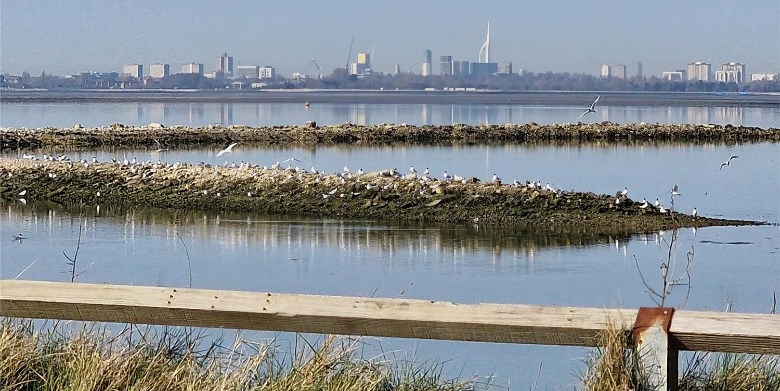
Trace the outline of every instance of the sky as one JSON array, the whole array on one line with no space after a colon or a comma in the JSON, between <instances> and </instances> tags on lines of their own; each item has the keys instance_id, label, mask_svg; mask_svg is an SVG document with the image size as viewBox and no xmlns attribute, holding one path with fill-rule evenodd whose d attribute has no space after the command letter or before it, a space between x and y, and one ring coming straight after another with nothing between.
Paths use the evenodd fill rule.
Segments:
<instances>
[{"instance_id":1,"label":"sky","mask_svg":"<svg viewBox=\"0 0 780 391\"><path fill-rule=\"evenodd\" d=\"M217 56L225 52L234 57L234 65L273 65L279 73L288 75L294 72L317 73L310 61L315 58L326 74L346 64L351 37L355 37L350 63L355 61L357 52L374 52L374 71L391 73L397 63L403 71L421 72L423 53L427 48L433 51L435 73L440 55L452 55L455 60L475 61L485 38L487 21L491 29L491 62L512 61L514 69L599 74L601 64L626 64L628 75L636 74L636 61L642 61L645 77L666 70L684 69L687 63L700 60L712 63L714 70L727 61L746 63L748 73L780 73L780 0L715 1L689 1L669 0L630 2L616 0L566 1L487 1L427 0L363 1L273 0L256 1L156 0L72 0L68 1L4 0L0 2L0 73L19 74L25 70L36 76L42 71L63 76L89 70L121 72L123 64L141 64L168 63L174 73L186 62L204 63L206 73L214 70Z\"/></svg>"}]
</instances>

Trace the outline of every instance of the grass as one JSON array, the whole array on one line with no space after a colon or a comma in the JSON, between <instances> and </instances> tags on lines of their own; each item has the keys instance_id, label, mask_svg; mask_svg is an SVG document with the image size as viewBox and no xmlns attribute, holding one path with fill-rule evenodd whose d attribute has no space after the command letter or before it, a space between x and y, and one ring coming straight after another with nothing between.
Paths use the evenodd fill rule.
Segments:
<instances>
[{"instance_id":1,"label":"grass","mask_svg":"<svg viewBox=\"0 0 780 391\"><path fill-rule=\"evenodd\" d=\"M780 391L780 356L710 353L694 352L686 363L681 363L682 369L678 379L679 391ZM641 371L637 354L631 347L629 337L625 329L610 327L600 334L602 347L597 349L585 361L586 369L581 378L583 391L599 391L603 390L618 391L639 391L651 389Z\"/></svg>"},{"instance_id":2,"label":"grass","mask_svg":"<svg viewBox=\"0 0 780 391\"><path fill-rule=\"evenodd\" d=\"M0 390L161 390L303 390L344 391L357 390L388 391L489 389L490 381L447 379L443 374L441 363L421 363L385 354L369 359L360 356L361 340L326 336L321 343L311 344L300 336L294 346L285 351L272 343L258 344L247 341L238 336L228 345L222 340L206 340L207 336L186 328L172 327L137 327L129 324L121 332L111 333L105 327L92 323L76 327L71 323L37 323L7 319L0 322ZM737 354L714 354L694 353L683 367L679 381L681 391L780 390L780 357ZM638 357L631 347L625 330L613 326L602 333L602 348L595 349L585 361L586 366L579 388L585 391L639 391L648 389L641 374Z\"/></svg>"},{"instance_id":3,"label":"grass","mask_svg":"<svg viewBox=\"0 0 780 391\"><path fill-rule=\"evenodd\" d=\"M36 327L32 322L4 320L0 325L0 390L7 390L262 390L374 390L378 391L435 390L470 390L488 387L473 380L444 379L440 365L388 361L381 356L373 359L362 359L355 353L361 342L354 339L327 337L320 344L299 343L294 352L280 354L281 349L270 344L257 345L238 338L228 347L220 341L205 343L205 337L185 328L160 328L127 326L122 332L113 335L104 328L92 324L77 330L58 323Z\"/></svg>"}]
</instances>

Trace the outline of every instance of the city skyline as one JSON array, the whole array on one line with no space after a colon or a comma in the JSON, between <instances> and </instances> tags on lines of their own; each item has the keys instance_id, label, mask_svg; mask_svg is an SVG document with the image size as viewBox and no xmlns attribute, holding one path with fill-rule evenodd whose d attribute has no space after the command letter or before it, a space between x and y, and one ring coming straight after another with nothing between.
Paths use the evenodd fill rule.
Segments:
<instances>
[{"instance_id":1,"label":"city skyline","mask_svg":"<svg viewBox=\"0 0 780 391\"><path fill-rule=\"evenodd\" d=\"M715 2L706 7L663 1L620 11L606 2L590 2L586 7L577 2L519 5L512 2L494 2L489 8L467 3L460 7L445 7L443 2L364 3L348 1L340 5L351 12L334 11L332 5L305 1L256 3L250 2L218 3L202 1L138 2L120 1L115 5L89 0L66 4L7 0L0 4L0 71L15 74L27 72L66 75L87 71L119 71L127 64L171 64L174 74L184 63L204 63L208 74L215 58L225 52L235 57L235 65L273 65L279 74L316 73L310 59L315 58L326 74L355 60L356 53L376 50L371 63L376 72L392 73L397 63L403 72L421 73L420 52L430 48L435 59L442 55L477 63L479 49L485 42L485 24L491 23L490 57L492 62L512 61L515 68L538 72L544 71L598 74L602 64L632 64L642 61L644 75L659 75L665 70L685 68L690 62L705 61L714 64L740 62L749 66L748 72L780 73L780 25L776 19L780 6L749 1L726 20ZM351 57L347 59L351 35L356 37ZM281 16L252 19L252 15L277 15ZM675 5L672 13L664 3ZM774 6L778 12L768 12Z\"/></svg>"}]
</instances>

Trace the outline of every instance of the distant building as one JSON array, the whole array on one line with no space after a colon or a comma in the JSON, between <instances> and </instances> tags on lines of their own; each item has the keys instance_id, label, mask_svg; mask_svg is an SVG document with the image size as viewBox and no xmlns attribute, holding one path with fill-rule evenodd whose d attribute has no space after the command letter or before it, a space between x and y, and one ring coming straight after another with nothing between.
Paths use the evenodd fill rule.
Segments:
<instances>
[{"instance_id":1,"label":"distant building","mask_svg":"<svg viewBox=\"0 0 780 391\"><path fill-rule=\"evenodd\" d=\"M216 67L215 71L222 74L226 76L232 76L234 71L233 62L233 57L226 54L228 53L224 53L223 56L217 57L216 62Z\"/></svg>"},{"instance_id":2,"label":"distant building","mask_svg":"<svg viewBox=\"0 0 780 391\"><path fill-rule=\"evenodd\" d=\"M274 79L276 75L275 72L275 68L271 66L267 65L265 66L259 67L259 78L262 79Z\"/></svg>"},{"instance_id":3,"label":"distant building","mask_svg":"<svg viewBox=\"0 0 780 391\"><path fill-rule=\"evenodd\" d=\"M775 74L763 73L755 73L751 74L751 81L773 81L777 80L777 75Z\"/></svg>"},{"instance_id":4,"label":"distant building","mask_svg":"<svg viewBox=\"0 0 780 391\"><path fill-rule=\"evenodd\" d=\"M731 62L722 65L721 70L715 71L715 81L718 82L742 84L745 80L745 65L740 63Z\"/></svg>"},{"instance_id":5,"label":"distant building","mask_svg":"<svg viewBox=\"0 0 780 391\"><path fill-rule=\"evenodd\" d=\"M685 70L677 70L675 71L664 71L662 74L662 78L666 80L673 81L683 81L687 79Z\"/></svg>"},{"instance_id":6,"label":"distant building","mask_svg":"<svg viewBox=\"0 0 780 391\"><path fill-rule=\"evenodd\" d=\"M440 72L439 72L441 76L451 76L453 73L452 65L453 66L452 56L440 56Z\"/></svg>"},{"instance_id":7,"label":"distant building","mask_svg":"<svg viewBox=\"0 0 780 391\"><path fill-rule=\"evenodd\" d=\"M424 57L422 65L422 76L430 76L432 73L432 54L431 50L425 50L424 53Z\"/></svg>"},{"instance_id":8,"label":"distant building","mask_svg":"<svg viewBox=\"0 0 780 391\"><path fill-rule=\"evenodd\" d=\"M627 79L627 72L626 65L621 64L617 64L610 67L611 76L615 78Z\"/></svg>"},{"instance_id":9,"label":"distant building","mask_svg":"<svg viewBox=\"0 0 780 391\"><path fill-rule=\"evenodd\" d=\"M490 63L490 34L489 21L487 27L487 34L486 41L480 49L478 56L478 63Z\"/></svg>"},{"instance_id":10,"label":"distant building","mask_svg":"<svg viewBox=\"0 0 780 391\"><path fill-rule=\"evenodd\" d=\"M371 56L367 53L358 53L357 58L357 62L350 64L350 74L355 75L361 76L373 73L372 72Z\"/></svg>"},{"instance_id":11,"label":"distant building","mask_svg":"<svg viewBox=\"0 0 780 391\"><path fill-rule=\"evenodd\" d=\"M637 62L637 70L636 75L637 79L642 79L643 77L643 66L642 62Z\"/></svg>"},{"instance_id":12,"label":"distant building","mask_svg":"<svg viewBox=\"0 0 780 391\"><path fill-rule=\"evenodd\" d=\"M153 78L162 78L170 75L170 64L161 64L157 63L155 64L151 64L149 68L149 75Z\"/></svg>"},{"instance_id":13,"label":"distant building","mask_svg":"<svg viewBox=\"0 0 780 391\"><path fill-rule=\"evenodd\" d=\"M626 66L622 64L614 65L611 66L606 64L601 66L601 77L606 78L610 77L626 79Z\"/></svg>"},{"instance_id":14,"label":"distant building","mask_svg":"<svg viewBox=\"0 0 780 391\"><path fill-rule=\"evenodd\" d=\"M470 61L453 61L452 66L452 72L453 76L470 76Z\"/></svg>"},{"instance_id":15,"label":"distant building","mask_svg":"<svg viewBox=\"0 0 780 391\"><path fill-rule=\"evenodd\" d=\"M511 61L507 61L504 65L504 73L506 74L510 74L510 76L513 72L512 66L512 62Z\"/></svg>"},{"instance_id":16,"label":"distant building","mask_svg":"<svg viewBox=\"0 0 780 391\"><path fill-rule=\"evenodd\" d=\"M186 74L198 74L203 75L204 73L204 66L203 64L195 63L190 63L188 64L184 64L181 69L181 73Z\"/></svg>"},{"instance_id":17,"label":"distant building","mask_svg":"<svg viewBox=\"0 0 780 391\"><path fill-rule=\"evenodd\" d=\"M711 64L704 62L698 61L693 63L688 64L687 69L687 80L690 80L707 82L711 81Z\"/></svg>"},{"instance_id":18,"label":"distant building","mask_svg":"<svg viewBox=\"0 0 780 391\"><path fill-rule=\"evenodd\" d=\"M394 75L400 75L401 71L401 69L400 64L396 64L394 70Z\"/></svg>"},{"instance_id":19,"label":"distant building","mask_svg":"<svg viewBox=\"0 0 780 391\"><path fill-rule=\"evenodd\" d=\"M236 69L236 74L235 74L237 78L259 78L260 67L256 65L239 65Z\"/></svg>"},{"instance_id":20,"label":"distant building","mask_svg":"<svg viewBox=\"0 0 780 391\"><path fill-rule=\"evenodd\" d=\"M307 74L299 72L295 72L293 73L292 74L292 79L295 80L305 80L310 78L311 77Z\"/></svg>"},{"instance_id":21,"label":"distant building","mask_svg":"<svg viewBox=\"0 0 780 391\"><path fill-rule=\"evenodd\" d=\"M604 64L601 68L601 77L603 78L611 77L610 68L608 65Z\"/></svg>"},{"instance_id":22,"label":"distant building","mask_svg":"<svg viewBox=\"0 0 780 391\"><path fill-rule=\"evenodd\" d=\"M129 65L125 65L123 68L122 74L120 75L134 77L139 79L143 78L143 65L139 64L133 64Z\"/></svg>"},{"instance_id":23,"label":"distant building","mask_svg":"<svg viewBox=\"0 0 780 391\"><path fill-rule=\"evenodd\" d=\"M498 72L498 63L470 63L470 75L473 77L482 77L489 76L493 75Z\"/></svg>"}]
</instances>

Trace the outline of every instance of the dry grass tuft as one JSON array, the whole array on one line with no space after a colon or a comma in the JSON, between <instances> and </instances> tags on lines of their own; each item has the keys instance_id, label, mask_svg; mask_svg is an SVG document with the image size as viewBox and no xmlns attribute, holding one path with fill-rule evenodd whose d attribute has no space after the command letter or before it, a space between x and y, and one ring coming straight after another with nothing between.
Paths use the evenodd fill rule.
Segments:
<instances>
[{"instance_id":1,"label":"dry grass tuft","mask_svg":"<svg viewBox=\"0 0 780 391\"><path fill-rule=\"evenodd\" d=\"M638 358L630 343L627 330L611 324L607 329L602 332L600 338L602 347L598 348L585 360L586 368L585 372L581 377L583 390L590 391L602 391L607 390L618 391L641 390L638 386L640 384L641 374L639 370Z\"/></svg>"},{"instance_id":2,"label":"dry grass tuft","mask_svg":"<svg viewBox=\"0 0 780 391\"><path fill-rule=\"evenodd\" d=\"M58 323L35 327L31 321L0 321L0 390L147 390L151 391L176 390L337 390L341 391L442 390L469 390L479 387L475 381L446 380L436 371L426 366L410 363L397 367L381 359L367 360L356 357L357 340L329 336L320 345L307 344L292 355L278 355L279 349L269 345L256 345L237 338L231 346L225 347L219 341L204 343L204 336L185 328L148 327L141 330L132 325L115 335L98 326L88 325L77 331Z\"/></svg>"}]
</instances>

